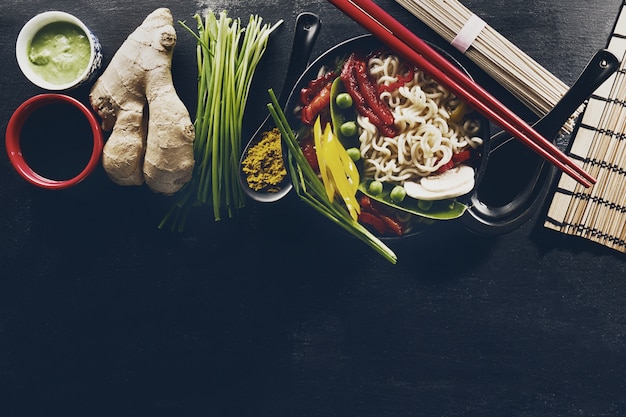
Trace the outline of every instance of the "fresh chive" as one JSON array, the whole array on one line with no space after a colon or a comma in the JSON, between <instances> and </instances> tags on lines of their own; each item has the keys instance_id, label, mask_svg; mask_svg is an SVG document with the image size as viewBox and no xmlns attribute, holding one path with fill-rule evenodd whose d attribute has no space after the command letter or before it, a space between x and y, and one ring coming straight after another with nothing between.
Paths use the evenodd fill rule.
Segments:
<instances>
[{"instance_id":1,"label":"fresh chive","mask_svg":"<svg viewBox=\"0 0 626 417\"><path fill-rule=\"evenodd\" d=\"M346 208L342 206L338 199L331 203L327 196L323 184L306 159L284 113L281 108L274 92L269 89L270 102L267 107L281 133L281 137L287 148L287 165L295 191L302 201L328 219L372 248L387 260L393 264L397 263L397 257L394 252L362 225L352 218Z\"/></svg>"},{"instance_id":2,"label":"fresh chive","mask_svg":"<svg viewBox=\"0 0 626 417\"><path fill-rule=\"evenodd\" d=\"M158 226L162 229L170 221L172 230L183 230L188 211L194 206L203 205L213 206L213 217L216 221L226 217L235 217L246 202L239 180L239 161L244 113L254 73L266 49L270 35L282 24L282 20L272 25L265 23L259 15L251 15L246 27L242 25L240 19L230 18L225 10L217 14L209 10L205 16L195 15L196 32L183 22L179 22L197 40L196 55L198 95L194 125L195 129L194 154L196 162L192 179L177 195L177 201Z\"/></svg>"}]
</instances>

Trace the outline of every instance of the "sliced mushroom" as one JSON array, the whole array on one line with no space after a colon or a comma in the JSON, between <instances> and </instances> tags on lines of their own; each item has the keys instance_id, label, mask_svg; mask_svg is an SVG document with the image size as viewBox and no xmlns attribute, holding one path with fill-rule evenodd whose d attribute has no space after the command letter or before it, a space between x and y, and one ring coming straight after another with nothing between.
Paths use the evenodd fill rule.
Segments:
<instances>
[{"instance_id":1,"label":"sliced mushroom","mask_svg":"<svg viewBox=\"0 0 626 417\"><path fill-rule=\"evenodd\" d=\"M457 197L469 193L475 186L474 169L467 165L459 165L442 173L422 178L419 182L405 182L404 187L408 196L420 200L439 200Z\"/></svg>"}]
</instances>

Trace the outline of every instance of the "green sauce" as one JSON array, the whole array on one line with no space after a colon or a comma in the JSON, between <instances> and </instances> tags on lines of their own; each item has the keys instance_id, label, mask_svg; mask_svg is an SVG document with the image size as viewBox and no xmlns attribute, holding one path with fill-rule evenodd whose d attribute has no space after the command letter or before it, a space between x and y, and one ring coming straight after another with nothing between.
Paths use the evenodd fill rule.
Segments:
<instances>
[{"instance_id":1,"label":"green sauce","mask_svg":"<svg viewBox=\"0 0 626 417\"><path fill-rule=\"evenodd\" d=\"M77 26L66 22L55 22L45 26L37 32L31 42L29 53L29 57L35 72L48 82L54 84L65 84L76 80L86 69L90 59L91 49L89 40L85 33Z\"/></svg>"}]
</instances>

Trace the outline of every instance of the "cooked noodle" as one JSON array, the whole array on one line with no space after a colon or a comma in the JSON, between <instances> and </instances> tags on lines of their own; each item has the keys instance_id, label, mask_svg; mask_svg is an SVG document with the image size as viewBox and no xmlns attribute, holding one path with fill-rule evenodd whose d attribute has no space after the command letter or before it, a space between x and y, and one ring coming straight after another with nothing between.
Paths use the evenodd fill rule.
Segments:
<instances>
[{"instance_id":1,"label":"cooked noodle","mask_svg":"<svg viewBox=\"0 0 626 417\"><path fill-rule=\"evenodd\" d=\"M381 97L390 107L394 115L396 128L400 132L394 137L385 137L379 134L377 129L366 117L359 115L357 121L361 129L360 138L360 149L365 162L365 176L381 181L401 183L407 180L415 180L431 174L450 161L453 155L469 148L478 148L482 143L482 138L475 136L480 128L475 121L469 119L464 115L451 119L451 111L458 106L462 105L456 97L420 71L415 69L413 78L398 89L381 93ZM407 71L403 63L396 55L385 54L369 58L368 68L372 77L379 85L395 83Z\"/></svg>"}]
</instances>

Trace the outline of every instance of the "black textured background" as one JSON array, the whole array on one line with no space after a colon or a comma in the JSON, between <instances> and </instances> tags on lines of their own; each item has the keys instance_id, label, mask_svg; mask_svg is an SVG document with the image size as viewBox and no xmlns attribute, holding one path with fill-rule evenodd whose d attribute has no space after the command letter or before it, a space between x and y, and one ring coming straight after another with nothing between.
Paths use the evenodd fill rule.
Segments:
<instances>
[{"instance_id":1,"label":"black textured background","mask_svg":"<svg viewBox=\"0 0 626 417\"><path fill-rule=\"evenodd\" d=\"M22 180L10 166L2 140L0 159L0 416L174 416L371 417L438 416L621 416L626 414L626 264L624 255L594 244L545 230L540 213L519 229L502 237L478 237L454 223L439 227L420 238L390 244L401 259L396 267L336 230L291 198L273 205L249 204L238 219L214 222L208 209L195 211L184 234L173 234L156 229L170 202L142 188L121 188L109 182L101 168L73 190L51 192L37 189ZM306 10L320 14L324 25L313 54L318 55L339 41L364 31L326 1L222 1L203 3L184 0L159 4L147 0L119 1L4 0L0 5L1 92L0 121L2 132L16 106L40 91L22 76L14 59L14 43L20 28L32 15L51 8L71 12L83 20L101 39L106 64L122 41L156 6L170 7L176 20L190 20L196 11L209 7L245 19L256 12L269 21L286 20L272 40L255 78L244 125L249 134L263 117L267 88L281 89L296 14ZM467 0L463 3L568 84L572 83L596 49L604 48L621 4L620 0L545 1L513 0L506 1ZM178 25L179 39L173 66L176 87L190 109L195 108L195 43ZM425 38L442 45L440 38L392 0L379 0L379 4ZM512 106L516 103L470 63L464 62L480 82ZM88 86L69 93L86 103Z\"/></svg>"}]
</instances>

